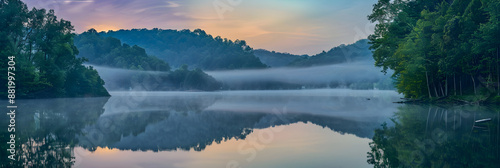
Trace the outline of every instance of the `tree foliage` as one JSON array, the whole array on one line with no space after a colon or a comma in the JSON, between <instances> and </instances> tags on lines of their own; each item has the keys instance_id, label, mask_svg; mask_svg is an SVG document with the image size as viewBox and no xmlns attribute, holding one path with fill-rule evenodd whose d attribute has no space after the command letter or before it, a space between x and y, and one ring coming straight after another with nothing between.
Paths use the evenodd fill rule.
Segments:
<instances>
[{"instance_id":1,"label":"tree foliage","mask_svg":"<svg viewBox=\"0 0 500 168\"><path fill-rule=\"evenodd\" d=\"M254 51L254 55L260 59L263 63L269 66L274 68L278 67L282 67L286 66L295 61L309 57L308 55L296 55L288 53L282 53L274 51L270 51L263 49L257 49L255 50Z\"/></svg>"},{"instance_id":2,"label":"tree foliage","mask_svg":"<svg viewBox=\"0 0 500 168\"><path fill-rule=\"evenodd\" d=\"M225 38L224 39L219 36L215 37L208 35L205 31L198 29L193 31L187 30L170 30L154 29L150 30L144 29L134 29L130 30L124 30L103 32L99 33L101 36L118 38L123 42L129 44L144 47L148 54L156 56L162 60L168 62L174 67L179 67L185 64L191 67L198 68L205 70L220 70L243 69L247 69L266 68L267 66L261 62L258 58L253 55L253 50L245 41L241 40L232 41Z\"/></svg>"},{"instance_id":3,"label":"tree foliage","mask_svg":"<svg viewBox=\"0 0 500 168\"><path fill-rule=\"evenodd\" d=\"M72 42L75 35L71 32L74 30L70 22L62 19L58 20L53 10L38 9L34 8L30 11L25 4L18 0L0 0L0 49L1 73L7 74L7 58L10 56L16 56L16 97L27 98L77 97L84 96L110 96L103 86L104 82L93 68L83 66L84 59L75 57L79 52ZM3 85L7 85L6 74L0 80ZM2 89L1 95L6 95L6 89Z\"/></svg>"},{"instance_id":4,"label":"tree foliage","mask_svg":"<svg viewBox=\"0 0 500 168\"><path fill-rule=\"evenodd\" d=\"M289 66L299 66L304 67L324 65L337 64L342 63L359 61L366 60L370 60L370 57L372 54L369 48L370 46L367 39L363 39L356 42L352 44L346 45L343 44L339 46L333 48L326 52L324 51L321 53L311 56L302 57L290 63L289 62Z\"/></svg>"},{"instance_id":5,"label":"tree foliage","mask_svg":"<svg viewBox=\"0 0 500 168\"><path fill-rule=\"evenodd\" d=\"M141 90L156 91L179 90L196 90L211 91L220 89L221 84L213 78L198 68L190 71L187 65L183 65L174 71L171 71L169 64L161 60L154 56L149 56L144 49L136 45L132 46L128 45L113 37L104 37L97 33L95 29L91 29L75 37L75 44L78 48L80 52L78 56L89 60L89 63L102 66L133 70L139 70L130 75L119 75L115 76L111 79L104 78L109 80L106 87L111 90ZM146 71L156 71L154 72L144 72Z\"/></svg>"},{"instance_id":6,"label":"tree foliage","mask_svg":"<svg viewBox=\"0 0 500 168\"><path fill-rule=\"evenodd\" d=\"M452 95L494 93L499 91L498 55L497 51L500 47L500 41L498 28L499 2L494 0L473 0L469 1L455 0L442 0L438 1L426 0L405 1L401 0L380 0L374 6L372 14L368 16L369 20L377 23L375 33L369 37L375 61L375 65L384 68L384 73L388 69L393 69L397 89L407 97L413 98L430 97L444 97Z\"/></svg>"},{"instance_id":7,"label":"tree foliage","mask_svg":"<svg viewBox=\"0 0 500 168\"><path fill-rule=\"evenodd\" d=\"M91 64L100 65L126 69L141 70L168 71L170 70L170 66L165 62L153 56L148 56L145 50L137 45L131 46L127 44L122 44L120 40L112 37L103 37L99 35L95 29L91 29L79 35L75 39L75 44L80 52L78 56L80 57L87 58Z\"/></svg>"}]
</instances>

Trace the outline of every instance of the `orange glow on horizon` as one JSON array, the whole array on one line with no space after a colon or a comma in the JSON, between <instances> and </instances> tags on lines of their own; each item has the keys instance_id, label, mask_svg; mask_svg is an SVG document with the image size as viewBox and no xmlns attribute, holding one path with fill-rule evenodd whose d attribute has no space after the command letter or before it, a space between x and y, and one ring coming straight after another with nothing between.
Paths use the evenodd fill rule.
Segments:
<instances>
[{"instance_id":1,"label":"orange glow on horizon","mask_svg":"<svg viewBox=\"0 0 500 168\"><path fill-rule=\"evenodd\" d=\"M120 28L110 25L93 25L91 26L87 26L86 30L88 30L92 28L96 30L97 32L106 31L112 30L115 31L119 30Z\"/></svg>"},{"instance_id":2,"label":"orange glow on horizon","mask_svg":"<svg viewBox=\"0 0 500 168\"><path fill-rule=\"evenodd\" d=\"M97 154L102 154L106 155L111 154L115 154L120 152L120 150L116 149L111 149L107 147L101 148L103 147L99 147L93 152Z\"/></svg>"}]
</instances>

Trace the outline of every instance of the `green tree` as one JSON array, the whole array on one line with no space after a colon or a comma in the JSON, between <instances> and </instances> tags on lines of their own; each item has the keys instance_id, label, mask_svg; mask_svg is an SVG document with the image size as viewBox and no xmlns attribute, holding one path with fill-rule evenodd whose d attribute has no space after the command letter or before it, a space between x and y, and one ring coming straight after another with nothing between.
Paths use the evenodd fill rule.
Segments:
<instances>
[{"instance_id":1,"label":"green tree","mask_svg":"<svg viewBox=\"0 0 500 168\"><path fill-rule=\"evenodd\" d=\"M490 0L454 1L443 0L439 1L420 0L412 1L397 1L380 0L374 7L373 12L368 18L373 22L377 22L375 33L369 37L372 47L376 66L383 67L384 73L388 69L393 69L397 84L397 88L399 92L410 98L435 97L440 98L452 95L456 96L463 93L474 95L489 95L500 90L498 60L495 53L499 47L498 28L498 8L494 8L499 2ZM496 88L492 87L497 80Z\"/></svg>"},{"instance_id":2,"label":"green tree","mask_svg":"<svg viewBox=\"0 0 500 168\"><path fill-rule=\"evenodd\" d=\"M81 64L86 60L74 57L79 52L73 43L73 27L70 22L62 19L58 20L53 10L37 9L28 10L25 4L18 0L2 0L0 4L1 5L0 26L1 27L0 34L2 35L0 49L0 58L5 61L2 65L2 71L5 71L7 66L5 59L10 56L16 56L16 95L21 98L40 98L94 96L109 96L108 92L104 89L102 81L96 71ZM84 82L73 81L67 74L85 74ZM82 89L78 92L72 92L76 89L68 89L68 87L74 87ZM2 77L3 85L7 84L6 79ZM5 89L0 95L6 95Z\"/></svg>"},{"instance_id":3,"label":"green tree","mask_svg":"<svg viewBox=\"0 0 500 168\"><path fill-rule=\"evenodd\" d=\"M500 70L499 63L500 37L500 2L493 0L483 0L483 9L487 12L486 14L490 17L486 23L480 25L479 31L474 34L478 38L473 41L474 45L474 53L482 55L489 56L490 59L483 59L487 62L493 63L492 68L496 68L497 88L497 95L500 95Z\"/></svg>"}]
</instances>

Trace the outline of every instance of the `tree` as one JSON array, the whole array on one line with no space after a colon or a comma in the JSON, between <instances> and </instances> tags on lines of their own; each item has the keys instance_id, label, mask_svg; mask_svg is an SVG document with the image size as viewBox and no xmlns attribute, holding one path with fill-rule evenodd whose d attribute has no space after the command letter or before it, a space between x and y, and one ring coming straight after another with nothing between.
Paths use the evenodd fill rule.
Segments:
<instances>
[{"instance_id":1,"label":"tree","mask_svg":"<svg viewBox=\"0 0 500 168\"><path fill-rule=\"evenodd\" d=\"M53 10L37 9L28 10L25 4L18 0L1 0L0 3L2 9L0 14L1 26L0 34L2 35L0 49L0 58L4 60L10 56L16 56L16 96L22 98L42 98L65 97L96 96L109 96L108 92L104 89L102 81L96 71L81 64L86 60L77 58L74 56L79 53L73 43L73 27L70 22L62 19L58 20ZM72 80L67 74L85 74L84 80L88 82L80 82ZM82 89L80 92L74 92L74 89L69 89L70 86ZM2 64L2 71L6 70L7 64ZM2 77L3 84L7 84L4 77ZM5 91L1 91L1 95L6 95Z\"/></svg>"},{"instance_id":2,"label":"tree","mask_svg":"<svg viewBox=\"0 0 500 168\"><path fill-rule=\"evenodd\" d=\"M376 66L383 67L384 73L388 69L394 69L394 76L398 82L397 88L399 92L410 98L420 98L425 95L430 99L450 96L450 88L453 88L454 95L457 96L457 77L460 93L462 95L462 84L465 93L474 95L494 93L500 91L500 79L498 61L495 56L495 52L500 44L498 26L498 2L489 0L455 1L444 0L440 1L421 0L411 1L397 1L380 0L374 7L373 12L368 18L373 22L377 22L375 33L369 37L372 47ZM492 88L496 76L497 89ZM427 85L426 90L420 85ZM449 82L451 78L454 82Z\"/></svg>"},{"instance_id":3,"label":"tree","mask_svg":"<svg viewBox=\"0 0 500 168\"><path fill-rule=\"evenodd\" d=\"M500 95L500 74L499 69L500 69L499 65L500 63L498 58L500 46L500 2L493 0L484 0L483 3L483 8L486 12L489 17L488 21L485 23L480 25L479 29L474 36L478 38L474 40L474 53L489 56L491 61L496 68L497 86L497 95Z\"/></svg>"}]
</instances>

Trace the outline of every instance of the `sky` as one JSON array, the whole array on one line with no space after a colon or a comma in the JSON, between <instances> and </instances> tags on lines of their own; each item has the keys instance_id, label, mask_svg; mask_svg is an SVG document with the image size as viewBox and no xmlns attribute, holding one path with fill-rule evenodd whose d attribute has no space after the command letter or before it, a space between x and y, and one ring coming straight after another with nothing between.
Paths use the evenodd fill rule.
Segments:
<instances>
[{"instance_id":1,"label":"sky","mask_svg":"<svg viewBox=\"0 0 500 168\"><path fill-rule=\"evenodd\" d=\"M330 49L341 44L350 44L373 33L374 25L367 20L367 16L371 13L373 4L378 0L23 0L30 8L35 7L39 8L54 9L58 17L71 21L75 28L77 34L92 28L101 31L138 28L185 29L194 29L199 28L214 36L218 36L234 40L238 39L247 41L250 46L256 49L264 49L295 54L316 54Z\"/></svg>"}]
</instances>

